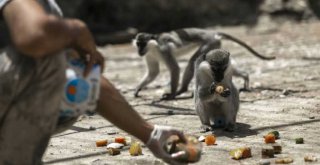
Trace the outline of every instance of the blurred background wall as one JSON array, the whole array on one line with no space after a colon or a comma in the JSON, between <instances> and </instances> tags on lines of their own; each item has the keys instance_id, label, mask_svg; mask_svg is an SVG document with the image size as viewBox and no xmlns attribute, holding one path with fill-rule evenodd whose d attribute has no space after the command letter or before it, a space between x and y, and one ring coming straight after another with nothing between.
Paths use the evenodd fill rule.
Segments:
<instances>
[{"instance_id":1,"label":"blurred background wall","mask_svg":"<svg viewBox=\"0 0 320 165\"><path fill-rule=\"evenodd\" d=\"M93 33L98 44L102 45L110 43L119 43L128 42L138 31L155 32L161 32L184 27L202 27L242 25L255 26L262 16L267 16L274 20L279 19L283 19L295 21L304 21L313 20L320 15L320 0L56 0L61 7L66 17L78 18L85 21Z\"/></svg>"},{"instance_id":2,"label":"blurred background wall","mask_svg":"<svg viewBox=\"0 0 320 165\"><path fill-rule=\"evenodd\" d=\"M262 1L258 0L89 0L58 0L58 2L62 7L66 17L74 17L79 18L85 21L94 33L96 39L99 44L110 43L117 43L127 41L128 35L135 33L136 31L157 32L161 32L183 27L189 27L193 26L202 27L217 25L255 24L255 23L259 14L259 7Z\"/></svg>"}]
</instances>

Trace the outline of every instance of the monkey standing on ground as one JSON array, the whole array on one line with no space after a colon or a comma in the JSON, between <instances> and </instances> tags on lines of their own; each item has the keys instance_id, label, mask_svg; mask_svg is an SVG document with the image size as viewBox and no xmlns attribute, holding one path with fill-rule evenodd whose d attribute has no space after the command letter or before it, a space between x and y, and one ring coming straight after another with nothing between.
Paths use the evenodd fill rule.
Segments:
<instances>
[{"instance_id":1,"label":"monkey standing on ground","mask_svg":"<svg viewBox=\"0 0 320 165\"><path fill-rule=\"evenodd\" d=\"M229 131L233 131L235 127L236 122L236 118L239 107L239 95L238 91L234 85L232 81L233 69L230 63L229 56L231 55L227 51L220 49L215 49L205 53L196 60L195 65L195 74L196 80L195 84L194 97L196 111L200 119L202 124L201 128L206 132L212 130L211 122L214 122L214 124L220 126L224 126L225 130ZM216 89L218 86L222 88L222 91L217 91Z\"/></svg>"},{"instance_id":2,"label":"monkey standing on ground","mask_svg":"<svg viewBox=\"0 0 320 165\"><path fill-rule=\"evenodd\" d=\"M137 47L139 56L144 56L147 68L147 72L135 90L135 97L137 97L142 88L143 88L154 80L159 73L159 62L163 61L170 72L170 78L171 92L163 95L163 99L174 99L178 95L188 90L188 86L193 77L194 71L194 63L197 57L198 57L213 46L215 50L221 47L221 40L225 39L233 41L244 47L254 55L259 58L266 60L274 59L276 57L266 57L259 54L244 42L227 34L210 30L191 28L187 28L164 33L156 34L142 33L138 33L133 43ZM191 52L192 50L196 50L190 59L184 73L182 81L181 88L177 91L179 82L180 70L176 57L187 54L187 52ZM238 72L240 77L241 77L245 80L244 89L249 90L249 78L247 74L239 74L243 72Z\"/></svg>"}]
</instances>

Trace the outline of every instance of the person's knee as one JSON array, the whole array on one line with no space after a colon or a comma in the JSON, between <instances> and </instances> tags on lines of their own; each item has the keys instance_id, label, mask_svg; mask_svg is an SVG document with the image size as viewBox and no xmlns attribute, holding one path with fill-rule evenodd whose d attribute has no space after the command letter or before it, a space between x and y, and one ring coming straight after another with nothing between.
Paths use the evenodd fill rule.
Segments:
<instances>
[{"instance_id":1,"label":"person's knee","mask_svg":"<svg viewBox=\"0 0 320 165\"><path fill-rule=\"evenodd\" d=\"M67 64L65 55L61 54L57 55L55 55L44 58L46 59L41 59L41 60L37 62L37 70L39 71L37 74L38 78L40 78L43 83L58 84L64 84L66 77L66 66Z\"/></svg>"}]
</instances>

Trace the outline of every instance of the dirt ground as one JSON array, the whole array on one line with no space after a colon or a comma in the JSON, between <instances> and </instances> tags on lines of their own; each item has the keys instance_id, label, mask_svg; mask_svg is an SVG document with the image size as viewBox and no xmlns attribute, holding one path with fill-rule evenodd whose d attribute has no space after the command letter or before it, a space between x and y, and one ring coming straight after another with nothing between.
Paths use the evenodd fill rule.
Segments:
<instances>
[{"instance_id":1,"label":"dirt ground","mask_svg":"<svg viewBox=\"0 0 320 165\"><path fill-rule=\"evenodd\" d=\"M320 160L316 163L305 163L302 158L307 154L312 154L320 158L320 54L320 22L302 24L284 23L280 25L270 24L261 25L253 29L243 27L217 28L218 30L226 32L244 40L259 52L268 56L274 55L278 58L273 61L263 61L252 56L249 52L237 45L228 41L223 42L223 48L230 51L239 68L250 73L252 92L240 94L241 105L237 119L238 127L235 132L229 133L218 130L214 131L217 137L217 146L204 146L201 162L195 163L200 165L211 164L225 164L229 165L245 164L252 165L257 164L261 158L260 150L264 145L263 135L273 130L279 130L281 138L277 142L283 146L283 153L275 157L291 156L294 160L293 164L299 165L306 164L320 164ZM104 75L109 78L124 95L133 107L148 121L155 124L170 125L182 130L187 134L198 136L205 134L199 133L200 121L195 112L192 98L188 98L191 94L191 90L177 100L157 102L164 91L164 87L168 80L168 73L164 72L145 90L141 92L142 98L133 98L133 90L144 74L144 64L130 44L106 46L101 48L107 60ZM142 165L149 164L159 165L164 163L153 156L147 148L143 148L143 156L131 157L125 148L119 156L109 156L106 152L106 148L98 148L94 145L97 139L111 139L117 136L131 136L118 129L98 115L82 117L71 129L58 135L53 136L44 157L45 164L91 164L95 165L106 164L138 164ZM252 147L253 157L237 161L229 158L229 150L244 146ZM306 144L295 144L295 137L303 137ZM179 58L180 66L185 67L188 57ZM235 78L234 82L239 87L243 85L243 80ZM166 70L162 65L162 71ZM273 164L274 159L270 159Z\"/></svg>"}]
</instances>

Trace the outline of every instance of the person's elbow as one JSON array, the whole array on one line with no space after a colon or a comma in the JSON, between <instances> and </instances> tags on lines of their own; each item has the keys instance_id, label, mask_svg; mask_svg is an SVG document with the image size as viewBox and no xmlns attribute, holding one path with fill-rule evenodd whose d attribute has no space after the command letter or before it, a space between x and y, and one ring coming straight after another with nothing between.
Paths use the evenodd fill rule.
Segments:
<instances>
[{"instance_id":1,"label":"person's elbow","mask_svg":"<svg viewBox=\"0 0 320 165\"><path fill-rule=\"evenodd\" d=\"M41 47L41 43L43 43L44 38L44 34L40 34L34 35L34 34L29 37L31 38L20 38L14 41L14 44L17 50L23 54L27 56L29 56L35 58L39 58L43 57L46 53L45 49Z\"/></svg>"},{"instance_id":2,"label":"person's elbow","mask_svg":"<svg viewBox=\"0 0 320 165\"><path fill-rule=\"evenodd\" d=\"M37 20L34 26L27 28L19 33L15 35L13 35L13 43L17 50L23 54L30 57L35 58L41 58L53 52L50 49L50 42L48 42L53 35L48 33L48 31L46 28L50 26L51 23L52 25L54 20L56 19L49 16L47 17L43 17Z\"/></svg>"}]
</instances>

